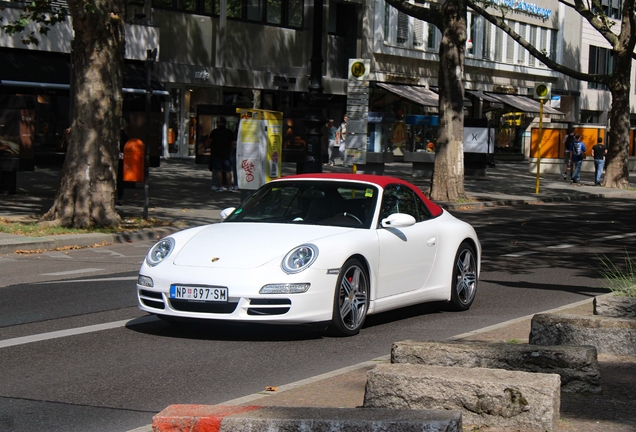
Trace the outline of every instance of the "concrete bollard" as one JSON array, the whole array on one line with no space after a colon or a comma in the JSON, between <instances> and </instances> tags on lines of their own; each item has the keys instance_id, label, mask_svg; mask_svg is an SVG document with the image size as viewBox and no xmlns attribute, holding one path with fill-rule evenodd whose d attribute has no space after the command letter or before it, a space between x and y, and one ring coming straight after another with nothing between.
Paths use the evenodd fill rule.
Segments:
<instances>
[{"instance_id":1,"label":"concrete bollard","mask_svg":"<svg viewBox=\"0 0 636 432\"><path fill-rule=\"evenodd\" d=\"M590 345L595 347L599 353L623 356L636 356L636 320L598 316L586 316L566 314L537 314L533 316L531 324L530 343L538 345Z\"/></svg>"},{"instance_id":2,"label":"concrete bollard","mask_svg":"<svg viewBox=\"0 0 636 432\"><path fill-rule=\"evenodd\" d=\"M537 345L473 342L454 341L450 342L418 341L407 340L393 343L391 357L391 363L405 363L438 366L501 369L540 373L555 373L561 376L561 391L573 393L601 393L602 389L596 349L590 346L541 346Z\"/></svg>"},{"instance_id":3,"label":"concrete bollard","mask_svg":"<svg viewBox=\"0 0 636 432\"><path fill-rule=\"evenodd\" d=\"M194 405L171 405L155 416L152 424L153 432L279 432L298 431L327 432L364 432L371 431L394 432L462 432L462 414L458 411L406 410L363 408L317 408L295 407L220 406Z\"/></svg>"},{"instance_id":4,"label":"concrete bollard","mask_svg":"<svg viewBox=\"0 0 636 432\"><path fill-rule=\"evenodd\" d=\"M559 417L560 401L560 376L555 374L542 374L496 369L448 367L405 364L380 364L366 374L368 378L363 406L368 408L455 410L461 411L464 425L518 428L524 430L554 430Z\"/></svg>"}]
</instances>

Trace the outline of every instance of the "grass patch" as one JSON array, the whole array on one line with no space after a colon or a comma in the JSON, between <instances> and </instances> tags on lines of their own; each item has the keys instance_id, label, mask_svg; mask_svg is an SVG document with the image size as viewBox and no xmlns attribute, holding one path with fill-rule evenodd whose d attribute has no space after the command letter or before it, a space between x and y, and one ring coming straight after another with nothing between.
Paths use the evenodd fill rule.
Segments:
<instances>
[{"instance_id":1,"label":"grass patch","mask_svg":"<svg viewBox=\"0 0 636 432\"><path fill-rule=\"evenodd\" d=\"M630 258L628 254L626 254L624 268L620 268L606 256L600 257L601 267L599 273L606 279L606 285L615 295L619 296L636 297L636 262Z\"/></svg>"},{"instance_id":2,"label":"grass patch","mask_svg":"<svg viewBox=\"0 0 636 432\"><path fill-rule=\"evenodd\" d=\"M36 220L30 221L12 221L5 218L0 218L0 233L13 234L34 237L40 237L58 235L80 234L93 233L115 233L139 230L139 229L160 227L165 226L172 226L173 224L168 222L156 219L128 218L122 219L120 226L116 227L103 228L91 227L83 229L45 226L38 224Z\"/></svg>"},{"instance_id":3,"label":"grass patch","mask_svg":"<svg viewBox=\"0 0 636 432\"><path fill-rule=\"evenodd\" d=\"M513 339L506 340L506 343L509 344L519 344L522 342L518 339L515 338Z\"/></svg>"}]
</instances>

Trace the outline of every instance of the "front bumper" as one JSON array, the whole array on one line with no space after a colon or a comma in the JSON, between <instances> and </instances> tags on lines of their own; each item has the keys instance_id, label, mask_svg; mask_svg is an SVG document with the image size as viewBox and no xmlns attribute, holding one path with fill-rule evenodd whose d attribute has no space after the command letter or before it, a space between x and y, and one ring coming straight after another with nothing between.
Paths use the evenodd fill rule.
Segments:
<instances>
[{"instance_id":1,"label":"front bumper","mask_svg":"<svg viewBox=\"0 0 636 432\"><path fill-rule=\"evenodd\" d=\"M280 271L273 273L264 269L233 270L190 267L177 267L166 262L167 266L151 268L144 265L140 271L140 275L151 277L154 285L150 287L137 284L137 296L140 309L153 314L185 318L270 323L301 324L330 321L332 317L334 293L338 275L328 274L326 270L308 269L298 274L288 275ZM219 286L228 288L228 302L210 302L170 299L170 284ZM260 294L259 290L269 283L311 283L310 288L305 293L283 294Z\"/></svg>"}]
</instances>

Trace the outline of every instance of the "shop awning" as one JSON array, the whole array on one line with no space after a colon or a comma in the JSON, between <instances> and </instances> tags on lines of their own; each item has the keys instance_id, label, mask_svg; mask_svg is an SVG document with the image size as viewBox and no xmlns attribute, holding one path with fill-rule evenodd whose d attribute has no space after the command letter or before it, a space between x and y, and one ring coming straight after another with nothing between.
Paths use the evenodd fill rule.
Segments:
<instances>
[{"instance_id":1,"label":"shop awning","mask_svg":"<svg viewBox=\"0 0 636 432\"><path fill-rule=\"evenodd\" d=\"M468 95L481 99L488 102L498 103L501 104L501 101L481 91L471 90L465 90L465 94Z\"/></svg>"},{"instance_id":2,"label":"shop awning","mask_svg":"<svg viewBox=\"0 0 636 432\"><path fill-rule=\"evenodd\" d=\"M425 87L405 85L401 85L381 83L376 83L378 87L382 88L411 101L425 106L438 107L438 94Z\"/></svg>"},{"instance_id":3,"label":"shop awning","mask_svg":"<svg viewBox=\"0 0 636 432\"><path fill-rule=\"evenodd\" d=\"M529 97L516 95L505 94L485 93L485 94L517 109L522 112L533 113L540 113L540 102ZM543 112L550 115L565 115L561 112L548 106L544 105Z\"/></svg>"},{"instance_id":4,"label":"shop awning","mask_svg":"<svg viewBox=\"0 0 636 432\"><path fill-rule=\"evenodd\" d=\"M4 86L50 90L68 90L70 86L70 54L30 50L1 48L0 53L0 63L2 67L0 71L0 86ZM122 89L124 93L131 93L140 94L145 93L146 72L142 62L126 61L124 69L123 85ZM153 77L151 81L154 96L168 97L169 95L160 82Z\"/></svg>"}]
</instances>

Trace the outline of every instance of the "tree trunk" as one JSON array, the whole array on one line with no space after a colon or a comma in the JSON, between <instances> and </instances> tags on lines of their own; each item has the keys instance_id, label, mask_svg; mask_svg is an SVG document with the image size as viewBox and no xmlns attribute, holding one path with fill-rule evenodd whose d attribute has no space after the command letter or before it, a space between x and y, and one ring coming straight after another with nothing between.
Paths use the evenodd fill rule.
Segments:
<instances>
[{"instance_id":1,"label":"tree trunk","mask_svg":"<svg viewBox=\"0 0 636 432\"><path fill-rule=\"evenodd\" d=\"M42 218L47 224L83 228L90 226L118 226L120 218L115 209L115 200L122 105L122 75L124 60L124 22L125 4L123 0L97 0L92 3L85 3L78 0L68 0L75 38L72 42L72 95L73 117L68 138L68 149L62 170L62 178L52 207Z\"/></svg>"},{"instance_id":2,"label":"tree trunk","mask_svg":"<svg viewBox=\"0 0 636 432\"><path fill-rule=\"evenodd\" d=\"M442 30L442 39L439 52L439 116L438 137L435 161L430 193L431 200L453 202L467 197L464 188L464 152L463 148L464 132L464 124L463 101L464 95L463 76L465 53L466 31L466 6L463 0L448 0L444 3L443 10L444 21Z\"/></svg>"},{"instance_id":3,"label":"tree trunk","mask_svg":"<svg viewBox=\"0 0 636 432\"><path fill-rule=\"evenodd\" d=\"M629 166L630 122L631 66L632 62L630 53L617 54L617 65L612 76L612 81L609 86L612 99L610 114L608 151L605 168L606 172L603 185L607 187L625 189L629 187Z\"/></svg>"}]
</instances>

